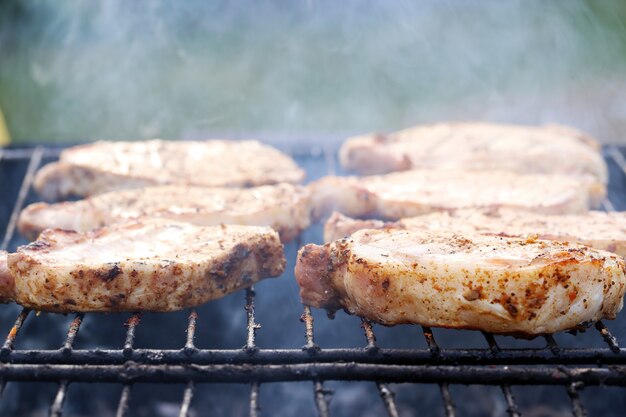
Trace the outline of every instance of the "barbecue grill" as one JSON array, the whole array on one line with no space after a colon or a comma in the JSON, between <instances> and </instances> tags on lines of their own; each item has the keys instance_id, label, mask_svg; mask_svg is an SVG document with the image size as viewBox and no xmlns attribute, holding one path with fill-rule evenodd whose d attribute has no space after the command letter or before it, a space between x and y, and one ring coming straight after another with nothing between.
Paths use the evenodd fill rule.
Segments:
<instances>
[{"instance_id":1,"label":"barbecue grill","mask_svg":"<svg viewBox=\"0 0 626 417\"><path fill-rule=\"evenodd\" d=\"M158 409L161 415L200 415L199 408L211 407L216 414L239 415L362 415L364 409L373 414L386 411L389 416L410 415L483 415L487 412L505 415L586 415L586 408L604 415L623 415L626 409L622 391L609 386L626 387L626 353L605 323L598 323L575 335L559 334L527 341L478 332L433 329L415 326L379 327L340 312L333 321L321 312L299 304L292 271L297 248L305 243L322 240L319 225L305 232L300 241L287 246L288 270L279 280L268 280L197 309L179 313L141 314L78 314L71 316L37 313L12 305L0 306L0 331L8 332L0 353L0 409L21 414L34 414L46 408L53 417L65 413L88 414L81 403L99 404L90 414L125 416L149 402L160 402L164 398L169 406ZM15 232L17 218L22 207L37 198L30 190L34 174L42 164L59 156L59 148L36 147L0 150L0 184L2 191L0 230L4 235L0 249L12 250L24 241ZM626 162L622 149L610 146L603 150L610 169L609 199L603 202L605 210L626 209ZM310 178L337 171L334 151L295 153L294 158L307 170ZM216 399L200 393L204 386L232 387L236 382L238 389L220 388ZM624 315L609 324L618 336L626 334ZM14 405L14 396L30 401ZM596 395L602 395L603 401L589 400ZM487 405L481 409L478 403L487 398Z\"/></svg>"}]
</instances>

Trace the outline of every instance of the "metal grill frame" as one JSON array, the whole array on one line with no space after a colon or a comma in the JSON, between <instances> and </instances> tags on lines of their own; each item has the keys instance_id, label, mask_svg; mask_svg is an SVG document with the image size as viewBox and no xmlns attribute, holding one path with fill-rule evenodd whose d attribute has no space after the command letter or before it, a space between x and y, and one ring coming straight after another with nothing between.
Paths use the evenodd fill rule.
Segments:
<instances>
[{"instance_id":1,"label":"metal grill frame","mask_svg":"<svg viewBox=\"0 0 626 417\"><path fill-rule=\"evenodd\" d=\"M564 348L559 346L551 335L545 335L546 348L506 349L500 347L492 334L484 333L487 349L451 349L439 347L430 328L421 327L428 349L391 349L378 347L372 324L366 320L361 320L366 342L363 347L322 349L315 343L313 317L309 306L303 305L302 319L306 344L300 349L262 349L256 346L256 333L260 326L255 319L255 289L245 289L244 307L247 315L247 336L243 349L204 349L194 346L194 334L199 317L194 308L189 313L186 343L179 349L137 349L133 347L136 328L141 324L141 313L136 313L126 321L126 337L122 349L74 349L73 345L84 317L83 313L77 313L69 326L64 344L57 350L14 350L14 343L31 311L23 308L0 349L0 396L8 381L53 381L59 384L49 410L51 416L61 416L65 399L71 382L107 382L124 384L115 416L126 416L134 383L149 382L186 384L180 408L180 416L188 416L197 383L233 382L250 384L249 416L260 416L259 392L261 383L284 381L311 381L313 398L320 417L329 417L329 391L324 388L325 380L374 381L389 417L395 417L399 415L390 383L403 382L439 384L446 417L455 416L455 407L449 388L450 384L498 385L502 390L509 417L520 417L519 409L511 390L511 385L559 385L564 387L571 401L572 414L577 417L587 415L578 393L587 385L626 386L626 352L602 322L595 323L594 328L608 347L602 348ZM0 163L9 160L29 161L0 249L6 249L14 236L18 217L43 157L57 157L61 149L37 147L32 148L0 150ZM617 147L609 146L604 149L605 157L614 161L626 177L626 159ZM328 172L334 172L334 157L330 152L323 152ZM607 211L615 210L608 198L603 205Z\"/></svg>"}]
</instances>

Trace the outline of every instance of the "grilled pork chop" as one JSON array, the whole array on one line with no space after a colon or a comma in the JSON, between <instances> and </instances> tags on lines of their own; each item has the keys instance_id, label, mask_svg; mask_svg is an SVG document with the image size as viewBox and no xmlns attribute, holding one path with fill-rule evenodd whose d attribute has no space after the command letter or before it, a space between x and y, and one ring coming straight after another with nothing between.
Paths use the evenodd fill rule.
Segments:
<instances>
[{"instance_id":1,"label":"grilled pork chop","mask_svg":"<svg viewBox=\"0 0 626 417\"><path fill-rule=\"evenodd\" d=\"M32 240L43 230L49 228L58 228L79 231L85 231L111 224L141 218L164 218L173 220L184 221L203 226L226 224L234 224L270 226L279 232L283 241L291 240L310 225L309 193L305 187L282 183L282 184L242 189L238 188L210 188L174 185L115 191L102 194L78 201L53 204L35 203L25 208L20 215L18 226L21 233Z\"/></svg>"},{"instance_id":2,"label":"grilled pork chop","mask_svg":"<svg viewBox=\"0 0 626 417\"><path fill-rule=\"evenodd\" d=\"M176 184L216 187L247 187L285 182L298 183L304 179L304 173L291 158L276 149L255 141L231 141L221 140L199 141L176 141L150 140L141 142L99 142L73 147L63 151L58 162L48 164L39 171L34 182L35 189L45 200L57 200L70 196L88 196L108 191L153 185Z\"/></svg>"},{"instance_id":3,"label":"grilled pork chop","mask_svg":"<svg viewBox=\"0 0 626 417\"><path fill-rule=\"evenodd\" d=\"M613 319L621 309L626 288L625 262L617 255L575 244L541 240L508 238L496 236L412 230L377 230L365 229L355 233L349 238L321 246L307 245L300 251L295 270L303 303L333 311L342 308L349 312L385 325L410 323L451 328L466 328L506 334L538 335L573 328L581 323L606 318Z\"/></svg>"},{"instance_id":4,"label":"grilled pork chop","mask_svg":"<svg viewBox=\"0 0 626 417\"><path fill-rule=\"evenodd\" d=\"M540 239L574 242L598 249L615 253L623 257L626 256L626 212L614 212L610 213L595 211L579 215L547 215L507 209L481 210L468 209L449 212L440 212L403 219L393 223L376 220L363 220L353 219L334 212L324 226L324 240L329 242L343 238L361 229L395 228L413 230L450 231L460 233L474 233L523 238L530 236L535 236Z\"/></svg>"},{"instance_id":5,"label":"grilled pork chop","mask_svg":"<svg viewBox=\"0 0 626 417\"><path fill-rule=\"evenodd\" d=\"M44 231L36 241L8 255L9 270L15 281L15 301L26 307L57 312L122 311L170 311L193 307L251 285L264 278L279 276L285 268L283 249L277 233L268 227L232 225L224 226L201 227L186 223L162 220L147 220L140 222L114 225L84 233L52 229Z\"/></svg>"},{"instance_id":6,"label":"grilled pork chop","mask_svg":"<svg viewBox=\"0 0 626 417\"><path fill-rule=\"evenodd\" d=\"M473 172L450 170L415 170L378 176L358 177L326 177L310 184L314 218L320 218L335 210L353 217L378 216L388 219L397 219L437 211L467 208L513 208L549 214L584 213L591 207L597 207L606 192L604 185L584 179L555 175L522 175L504 171L479 171Z\"/></svg>"},{"instance_id":7,"label":"grilled pork chop","mask_svg":"<svg viewBox=\"0 0 626 417\"><path fill-rule=\"evenodd\" d=\"M592 138L576 130L560 126L534 127L480 123L443 123L415 127L387 135L373 134L351 138L346 141L340 150L340 160L344 168L362 174L381 174L412 169L437 168L446 168L466 170L507 170L519 173L532 173L578 175L590 175L602 183L607 183L607 166L599 151L599 144Z\"/></svg>"},{"instance_id":8,"label":"grilled pork chop","mask_svg":"<svg viewBox=\"0 0 626 417\"><path fill-rule=\"evenodd\" d=\"M14 281L8 269L7 260L8 253L5 251L0 250L0 303L6 303L12 301L14 298Z\"/></svg>"}]
</instances>

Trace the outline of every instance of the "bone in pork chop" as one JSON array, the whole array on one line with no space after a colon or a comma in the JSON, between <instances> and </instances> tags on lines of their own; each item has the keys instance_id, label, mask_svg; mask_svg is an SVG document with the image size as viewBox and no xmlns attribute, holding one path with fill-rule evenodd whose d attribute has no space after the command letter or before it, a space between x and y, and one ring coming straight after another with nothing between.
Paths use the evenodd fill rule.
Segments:
<instances>
[{"instance_id":1,"label":"bone in pork chop","mask_svg":"<svg viewBox=\"0 0 626 417\"><path fill-rule=\"evenodd\" d=\"M227 224L270 226L279 232L283 241L288 241L294 238L310 224L310 203L308 189L304 187L290 184L282 184L248 188L209 188L177 185L165 186L158 186L109 192L78 201L52 204L36 203L25 208L20 215L18 226L21 233L32 240L43 230L49 228L58 228L77 231L85 231L111 224L142 218L163 218L191 223L204 226Z\"/></svg>"},{"instance_id":2,"label":"bone in pork chop","mask_svg":"<svg viewBox=\"0 0 626 417\"><path fill-rule=\"evenodd\" d=\"M148 220L140 222L114 225L84 233L52 229L44 231L36 241L8 255L9 270L15 281L15 301L29 308L59 312L120 311L172 311L196 306L249 286L262 279L280 275L285 267L283 248L277 233L268 227L232 225L201 227L186 223L163 220Z\"/></svg>"},{"instance_id":3,"label":"bone in pork chop","mask_svg":"<svg viewBox=\"0 0 626 417\"><path fill-rule=\"evenodd\" d=\"M38 172L34 181L34 187L44 199L53 201L72 196L87 196L115 190L155 185L176 184L215 187L247 187L285 182L298 183L304 179L304 173L291 158L274 148L255 141L233 141L219 140L197 141L176 141L150 140L137 142L100 142L72 147L61 152L59 161L47 165Z\"/></svg>"},{"instance_id":4,"label":"bone in pork chop","mask_svg":"<svg viewBox=\"0 0 626 417\"><path fill-rule=\"evenodd\" d=\"M442 123L415 127L387 135L373 134L349 138L342 146L339 154L341 163L344 168L360 174L379 174L414 169L443 168L463 170L506 170L519 173L536 173L581 176L588 175L603 183L607 183L608 173L606 163L599 151L600 147L596 140L576 130L560 126L547 126L539 127L477 123Z\"/></svg>"},{"instance_id":5,"label":"bone in pork chop","mask_svg":"<svg viewBox=\"0 0 626 417\"><path fill-rule=\"evenodd\" d=\"M475 234L388 229L379 230L365 229L356 232L349 237L323 246L307 245L299 252L295 271L304 304L333 311L342 308L349 312L385 325L410 323L451 328L465 328L505 334L534 335L550 333L573 328L584 322L611 319L621 310L626 289L625 266L623 259L617 255L579 245L545 240L521 239Z\"/></svg>"}]
</instances>

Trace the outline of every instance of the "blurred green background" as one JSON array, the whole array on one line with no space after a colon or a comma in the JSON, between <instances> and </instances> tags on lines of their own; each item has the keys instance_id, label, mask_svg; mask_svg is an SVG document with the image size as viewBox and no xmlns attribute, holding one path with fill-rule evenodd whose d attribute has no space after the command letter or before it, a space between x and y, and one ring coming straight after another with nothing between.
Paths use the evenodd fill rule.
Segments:
<instances>
[{"instance_id":1,"label":"blurred green background","mask_svg":"<svg viewBox=\"0 0 626 417\"><path fill-rule=\"evenodd\" d=\"M446 120L483 120L528 123L560 122L581 128L608 142L626 141L626 1L514 1L245 1L229 2L183 1L103 1L5 0L0 3L0 104L15 144L37 141L70 142L104 139L179 138L218 136L280 137L287 141L303 137L336 137L357 132L394 130L419 123Z\"/></svg>"}]
</instances>

